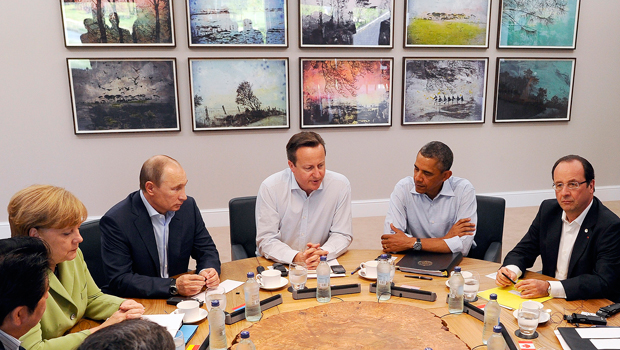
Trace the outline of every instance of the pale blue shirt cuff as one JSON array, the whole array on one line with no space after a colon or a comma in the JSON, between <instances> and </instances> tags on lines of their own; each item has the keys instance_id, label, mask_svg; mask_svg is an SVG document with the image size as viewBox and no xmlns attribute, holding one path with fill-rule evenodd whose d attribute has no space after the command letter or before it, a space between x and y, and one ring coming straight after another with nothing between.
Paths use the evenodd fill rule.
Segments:
<instances>
[{"instance_id":1,"label":"pale blue shirt cuff","mask_svg":"<svg viewBox=\"0 0 620 350\"><path fill-rule=\"evenodd\" d=\"M461 252L463 251L463 245L460 237L456 236L457 237L452 237L448 239L444 239L444 241L447 245L448 246L452 253Z\"/></svg>"}]
</instances>

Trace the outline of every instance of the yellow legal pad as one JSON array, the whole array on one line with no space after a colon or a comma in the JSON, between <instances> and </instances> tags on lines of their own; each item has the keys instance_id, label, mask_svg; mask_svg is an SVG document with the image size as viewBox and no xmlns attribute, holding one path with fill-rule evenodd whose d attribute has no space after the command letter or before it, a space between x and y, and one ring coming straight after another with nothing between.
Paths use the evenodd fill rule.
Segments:
<instances>
[{"instance_id":1,"label":"yellow legal pad","mask_svg":"<svg viewBox=\"0 0 620 350\"><path fill-rule=\"evenodd\" d=\"M498 287L478 292L477 294L478 296L487 300L490 300L490 294L494 293L498 295L497 300L500 305L504 305L513 309L519 309L521 303L526 300L531 300L539 302L544 302L552 298L549 296L532 299L521 298L518 292L514 287L514 285L507 287Z\"/></svg>"}]
</instances>

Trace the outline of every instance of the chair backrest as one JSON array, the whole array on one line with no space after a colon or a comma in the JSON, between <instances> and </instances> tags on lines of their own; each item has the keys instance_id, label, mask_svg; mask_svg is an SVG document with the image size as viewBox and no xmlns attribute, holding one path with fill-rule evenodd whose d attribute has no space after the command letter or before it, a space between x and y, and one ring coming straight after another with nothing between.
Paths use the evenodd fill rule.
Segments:
<instances>
[{"instance_id":1,"label":"chair backrest","mask_svg":"<svg viewBox=\"0 0 620 350\"><path fill-rule=\"evenodd\" d=\"M231 244L233 252L232 260L243 258L256 256L256 225L255 218L256 196L250 196L248 197L239 197L231 199L229 202L230 236ZM234 246L242 246L247 256L236 256Z\"/></svg>"},{"instance_id":2,"label":"chair backrest","mask_svg":"<svg viewBox=\"0 0 620 350\"><path fill-rule=\"evenodd\" d=\"M81 236L83 237L83 241L80 245L80 248L84 256L84 259L88 267L90 273L99 288L103 288L107 285L107 281L105 277L101 255L101 234L99 226L99 219L91 221L85 222L79 228Z\"/></svg>"},{"instance_id":3,"label":"chair backrest","mask_svg":"<svg viewBox=\"0 0 620 350\"><path fill-rule=\"evenodd\" d=\"M477 207L477 218L476 233L474 241L476 242L477 246L469 251L468 257L484 260L485 255L490 245L494 242L498 242L501 246L503 238L503 234L505 211L505 199L497 197L483 196L476 195ZM495 256L495 262L500 262L501 256L501 247L499 253Z\"/></svg>"}]
</instances>

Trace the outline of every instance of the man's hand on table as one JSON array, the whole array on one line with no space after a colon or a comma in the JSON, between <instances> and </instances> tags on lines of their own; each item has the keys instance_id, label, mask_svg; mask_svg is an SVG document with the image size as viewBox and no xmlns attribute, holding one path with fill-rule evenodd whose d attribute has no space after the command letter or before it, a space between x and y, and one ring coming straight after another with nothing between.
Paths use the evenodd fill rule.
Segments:
<instances>
[{"instance_id":1,"label":"man's hand on table","mask_svg":"<svg viewBox=\"0 0 620 350\"><path fill-rule=\"evenodd\" d=\"M184 296L191 296L196 294L200 292L206 283L206 277L200 274L189 274L184 274L180 276L176 279L176 285L179 295ZM218 279L219 282L219 276Z\"/></svg>"},{"instance_id":2,"label":"man's hand on table","mask_svg":"<svg viewBox=\"0 0 620 350\"><path fill-rule=\"evenodd\" d=\"M499 269L496 275L496 284L499 286L503 287L507 287L511 285L513 283L509 280L512 279L512 281L516 281L518 277L517 276L514 272L504 266ZM510 279L503 275L506 274Z\"/></svg>"},{"instance_id":3,"label":"man's hand on table","mask_svg":"<svg viewBox=\"0 0 620 350\"><path fill-rule=\"evenodd\" d=\"M305 262L308 270L314 270L318 265L320 261L320 256L327 255L328 252L320 248L320 244L316 243L317 244L311 243L307 243L307 249L303 252L297 253L293 261L298 262L302 261Z\"/></svg>"},{"instance_id":4,"label":"man's hand on table","mask_svg":"<svg viewBox=\"0 0 620 350\"><path fill-rule=\"evenodd\" d=\"M413 248L413 242L415 242L415 238L410 237L406 235L403 231L397 228L392 224L390 224L391 229L396 233L392 234L385 234L381 236L381 241L383 252L387 253L390 252L398 252L409 249Z\"/></svg>"},{"instance_id":5,"label":"man's hand on table","mask_svg":"<svg viewBox=\"0 0 620 350\"><path fill-rule=\"evenodd\" d=\"M199 275L204 277L205 279L207 288L211 288L216 287L219 285L220 281L219 276L217 272L214 268L208 268L201 271L200 271Z\"/></svg>"},{"instance_id":6,"label":"man's hand on table","mask_svg":"<svg viewBox=\"0 0 620 350\"><path fill-rule=\"evenodd\" d=\"M515 285L515 289L519 290L522 298L536 298L548 296L548 289L550 285L548 281L539 280L535 279L527 279L521 281Z\"/></svg>"}]
</instances>

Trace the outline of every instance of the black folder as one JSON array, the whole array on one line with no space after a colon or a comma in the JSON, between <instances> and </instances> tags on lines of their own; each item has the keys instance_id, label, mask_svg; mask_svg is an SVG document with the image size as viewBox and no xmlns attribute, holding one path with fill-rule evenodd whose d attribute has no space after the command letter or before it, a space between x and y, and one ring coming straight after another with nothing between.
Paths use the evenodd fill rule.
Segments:
<instances>
[{"instance_id":1,"label":"black folder","mask_svg":"<svg viewBox=\"0 0 620 350\"><path fill-rule=\"evenodd\" d=\"M419 251L408 251L404 257L399 261L396 264L401 271L422 274L444 277L448 277L450 272L462 261L463 256L461 252L453 253L438 253Z\"/></svg>"},{"instance_id":2,"label":"black folder","mask_svg":"<svg viewBox=\"0 0 620 350\"><path fill-rule=\"evenodd\" d=\"M574 350L594 350L598 349L591 343L590 339L584 339L577 333L576 328L572 327L558 327L557 329L564 340L569 347ZM618 327L605 327L608 328L620 328Z\"/></svg>"}]
</instances>

